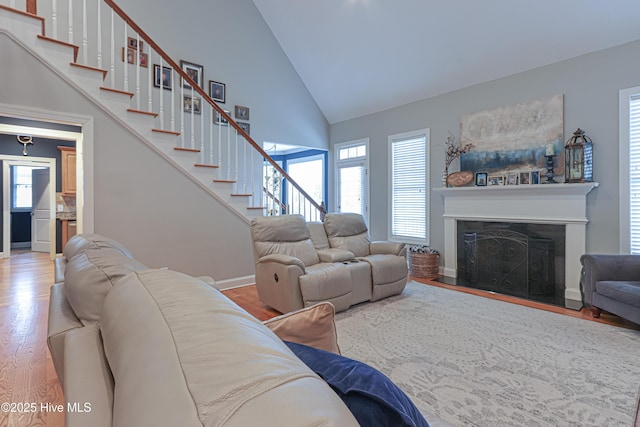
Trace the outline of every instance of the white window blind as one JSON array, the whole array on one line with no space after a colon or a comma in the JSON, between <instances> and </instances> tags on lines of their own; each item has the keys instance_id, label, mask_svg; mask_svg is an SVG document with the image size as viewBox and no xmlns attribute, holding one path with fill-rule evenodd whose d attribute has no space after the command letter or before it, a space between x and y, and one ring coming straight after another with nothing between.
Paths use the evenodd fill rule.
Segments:
<instances>
[{"instance_id":1,"label":"white window blind","mask_svg":"<svg viewBox=\"0 0 640 427\"><path fill-rule=\"evenodd\" d=\"M410 136L393 136L389 137L391 168L390 172L391 180L391 238L396 240L428 244L427 221L428 216L427 207L427 194L428 190L427 179L427 164L426 160L427 144L427 137L426 132Z\"/></svg>"},{"instance_id":2,"label":"white window blind","mask_svg":"<svg viewBox=\"0 0 640 427\"><path fill-rule=\"evenodd\" d=\"M630 97L629 104L629 161L630 167L629 176L630 222L630 248L632 254L640 254L640 95Z\"/></svg>"}]
</instances>

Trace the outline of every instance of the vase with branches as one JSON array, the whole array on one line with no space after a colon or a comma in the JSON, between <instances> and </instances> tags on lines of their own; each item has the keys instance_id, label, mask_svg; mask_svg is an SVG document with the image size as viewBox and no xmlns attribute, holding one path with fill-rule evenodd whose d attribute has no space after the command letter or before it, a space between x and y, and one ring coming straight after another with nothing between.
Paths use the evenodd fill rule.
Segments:
<instances>
[{"instance_id":1,"label":"vase with branches","mask_svg":"<svg viewBox=\"0 0 640 427\"><path fill-rule=\"evenodd\" d=\"M447 187L447 178L449 174L449 168L451 164L454 160L458 159L462 153L467 153L475 147L472 143L468 143L464 145L461 144L458 138L451 133L450 132L445 144L445 168L443 172L443 186Z\"/></svg>"}]
</instances>

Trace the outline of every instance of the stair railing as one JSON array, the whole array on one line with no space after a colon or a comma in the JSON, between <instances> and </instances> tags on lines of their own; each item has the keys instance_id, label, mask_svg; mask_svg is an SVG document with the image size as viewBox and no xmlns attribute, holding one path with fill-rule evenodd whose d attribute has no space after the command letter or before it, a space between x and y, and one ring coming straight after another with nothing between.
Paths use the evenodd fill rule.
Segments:
<instances>
[{"instance_id":1,"label":"stair railing","mask_svg":"<svg viewBox=\"0 0 640 427\"><path fill-rule=\"evenodd\" d=\"M319 204L274 161L250 136L247 123L238 123L203 88L204 76L198 66L176 62L112 0L49 0L37 2L38 14L45 19L45 28L52 33L46 36L80 47L76 62L86 67L104 70L107 77L101 90L127 94L131 99L128 113L154 116L156 120L152 134L176 135L175 150L199 153L197 166L215 170L214 183L233 183L232 196L248 196L249 209L268 210L263 163L268 163L279 183L279 193L270 189L272 195L282 201L286 193L287 209L271 209L272 212L300 213L312 221L322 220L325 212L324 204ZM10 0L10 7L26 10L26 0Z\"/></svg>"}]
</instances>

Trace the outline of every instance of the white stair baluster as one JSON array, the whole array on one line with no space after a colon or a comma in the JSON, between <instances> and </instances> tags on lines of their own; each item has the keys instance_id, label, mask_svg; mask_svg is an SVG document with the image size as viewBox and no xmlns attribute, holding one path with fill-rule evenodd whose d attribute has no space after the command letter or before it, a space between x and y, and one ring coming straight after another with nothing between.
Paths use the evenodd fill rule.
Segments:
<instances>
[{"instance_id":1,"label":"white stair baluster","mask_svg":"<svg viewBox=\"0 0 640 427\"><path fill-rule=\"evenodd\" d=\"M68 2L68 14L69 18L68 25L68 42L73 45L73 2L74 1L70 0Z\"/></svg>"},{"instance_id":2,"label":"white stair baluster","mask_svg":"<svg viewBox=\"0 0 640 427\"><path fill-rule=\"evenodd\" d=\"M154 73L153 69L154 69L152 57L152 51L150 47L147 62L147 70L148 80L147 84L148 88L148 94L147 111L152 112L153 108L153 103L152 96L153 92L152 90L153 80L155 76L152 74Z\"/></svg>"},{"instance_id":3,"label":"white stair baluster","mask_svg":"<svg viewBox=\"0 0 640 427\"><path fill-rule=\"evenodd\" d=\"M126 46L122 48L123 60L123 90L129 92L128 71L127 53L128 39L128 30L126 22L124 24L124 35L123 33L124 40L123 45Z\"/></svg>"},{"instance_id":4,"label":"white stair baluster","mask_svg":"<svg viewBox=\"0 0 640 427\"><path fill-rule=\"evenodd\" d=\"M235 133L235 181L236 181L234 185L236 189L237 192L239 192L238 187L238 181L239 177L238 170L238 132L234 127Z\"/></svg>"},{"instance_id":5,"label":"white stair baluster","mask_svg":"<svg viewBox=\"0 0 640 427\"><path fill-rule=\"evenodd\" d=\"M159 79L160 78L159 112L160 120L160 129L164 129L163 122L164 124L164 70L163 59L160 55ZM173 78L173 74L171 70L171 76L170 83Z\"/></svg>"},{"instance_id":6,"label":"white stair baluster","mask_svg":"<svg viewBox=\"0 0 640 427\"><path fill-rule=\"evenodd\" d=\"M88 38L87 15L87 9L86 0L83 0L82 3L82 35L83 39L82 40L83 60L83 64L88 65Z\"/></svg>"},{"instance_id":7,"label":"white stair baluster","mask_svg":"<svg viewBox=\"0 0 640 427\"><path fill-rule=\"evenodd\" d=\"M191 134L190 143L190 148L195 149L195 107L194 90L193 86L189 86L191 87L191 93L190 120Z\"/></svg>"},{"instance_id":8,"label":"white stair baluster","mask_svg":"<svg viewBox=\"0 0 640 427\"><path fill-rule=\"evenodd\" d=\"M245 138L243 138L244 142L244 146L243 165L243 176L244 174L243 183L244 187L243 188L243 193L248 194L247 191L247 147L249 143L248 142Z\"/></svg>"},{"instance_id":9,"label":"white stair baluster","mask_svg":"<svg viewBox=\"0 0 640 427\"><path fill-rule=\"evenodd\" d=\"M58 33L57 12L57 0L52 0L52 38L57 39L58 37Z\"/></svg>"},{"instance_id":10,"label":"white stair baluster","mask_svg":"<svg viewBox=\"0 0 640 427\"><path fill-rule=\"evenodd\" d=\"M115 77L115 57L116 53L115 44L115 24L114 20L115 12L111 8L111 24L110 37L111 49L110 68L111 86L112 90L116 88Z\"/></svg>"},{"instance_id":11,"label":"white stair baluster","mask_svg":"<svg viewBox=\"0 0 640 427\"><path fill-rule=\"evenodd\" d=\"M209 124L209 138L210 142L209 155L210 159L208 164L213 165L214 165L214 132L213 127L214 109L211 105L207 103L209 107L210 112L209 117L210 115Z\"/></svg>"},{"instance_id":12,"label":"white stair baluster","mask_svg":"<svg viewBox=\"0 0 640 427\"><path fill-rule=\"evenodd\" d=\"M227 180L231 180L231 146L230 148L231 140L230 130L231 126L230 123L227 123Z\"/></svg>"},{"instance_id":13,"label":"white stair baluster","mask_svg":"<svg viewBox=\"0 0 640 427\"><path fill-rule=\"evenodd\" d=\"M182 107L179 113L181 126L181 134L180 143L182 148L186 148L185 135L185 117ZM180 98L177 103L182 106L184 101L184 85L180 83ZM181 77L176 71L176 75L178 76L178 81L181 81Z\"/></svg>"},{"instance_id":14,"label":"white stair baluster","mask_svg":"<svg viewBox=\"0 0 640 427\"><path fill-rule=\"evenodd\" d=\"M216 174L218 178L221 178L222 174L222 167L221 163L222 155L222 139L221 141L222 135L222 117L218 111L216 111L217 116L219 119L218 124L217 122L218 128L218 167L217 172Z\"/></svg>"},{"instance_id":15,"label":"white stair baluster","mask_svg":"<svg viewBox=\"0 0 640 427\"><path fill-rule=\"evenodd\" d=\"M201 98L200 103L200 149L201 153L200 156L202 163L205 163L205 143L204 120L204 110L203 112L204 106L204 99Z\"/></svg>"},{"instance_id":16,"label":"white stair baluster","mask_svg":"<svg viewBox=\"0 0 640 427\"><path fill-rule=\"evenodd\" d=\"M101 8L102 2L98 0L97 5L97 67L102 69L102 35L101 14Z\"/></svg>"},{"instance_id":17,"label":"white stair baluster","mask_svg":"<svg viewBox=\"0 0 640 427\"><path fill-rule=\"evenodd\" d=\"M170 129L171 131L175 131L175 117L176 113L175 109L176 105L176 101L175 99L177 91L175 90L175 86L173 83L171 87L171 92L170 96L171 100L170 123ZM175 80L174 78L177 73L172 68L171 76L172 74L172 82L176 81Z\"/></svg>"},{"instance_id":18,"label":"white stair baluster","mask_svg":"<svg viewBox=\"0 0 640 427\"><path fill-rule=\"evenodd\" d=\"M141 109L141 101L140 74L141 70L140 63L140 57L141 49L139 49L140 45L140 38L139 34L136 34L136 41L138 48L134 53L135 54L136 76L136 109L140 111Z\"/></svg>"}]
</instances>

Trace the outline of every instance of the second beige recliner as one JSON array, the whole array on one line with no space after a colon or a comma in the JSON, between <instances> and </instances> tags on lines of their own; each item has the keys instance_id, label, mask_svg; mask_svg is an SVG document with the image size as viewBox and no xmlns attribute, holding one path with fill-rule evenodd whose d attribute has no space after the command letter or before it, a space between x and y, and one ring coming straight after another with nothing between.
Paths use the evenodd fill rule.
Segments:
<instances>
[{"instance_id":1,"label":"second beige recliner","mask_svg":"<svg viewBox=\"0 0 640 427\"><path fill-rule=\"evenodd\" d=\"M324 226L330 247L351 251L357 259L366 262L371 266L372 292L371 300L375 301L402 292L407 282L408 270L406 259L406 249L404 244L389 242L371 242L366 224L362 215L351 213L334 213L325 215Z\"/></svg>"}]
</instances>

